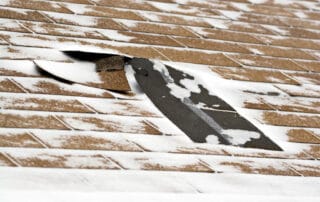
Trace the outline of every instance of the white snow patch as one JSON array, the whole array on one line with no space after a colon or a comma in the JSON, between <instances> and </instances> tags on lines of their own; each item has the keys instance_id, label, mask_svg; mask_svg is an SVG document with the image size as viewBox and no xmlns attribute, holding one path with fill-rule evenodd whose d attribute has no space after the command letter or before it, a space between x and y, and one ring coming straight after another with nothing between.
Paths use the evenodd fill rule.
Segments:
<instances>
[{"instance_id":1,"label":"white snow patch","mask_svg":"<svg viewBox=\"0 0 320 202\"><path fill-rule=\"evenodd\" d=\"M191 92L190 91L186 89L181 87L174 83L169 83L168 82L167 87L170 88L170 93L177 98L178 98L182 100L185 98L187 98L191 96Z\"/></svg>"},{"instance_id":2,"label":"white snow patch","mask_svg":"<svg viewBox=\"0 0 320 202\"><path fill-rule=\"evenodd\" d=\"M221 13L225 16L233 20L238 20L239 18L243 14L242 12L230 11L224 10L220 10Z\"/></svg>"},{"instance_id":3,"label":"white snow patch","mask_svg":"<svg viewBox=\"0 0 320 202\"><path fill-rule=\"evenodd\" d=\"M282 35L287 35L288 33L288 31L280 28L281 27L270 25L260 25L266 28L267 29L269 29L273 31Z\"/></svg>"},{"instance_id":4,"label":"white snow patch","mask_svg":"<svg viewBox=\"0 0 320 202\"><path fill-rule=\"evenodd\" d=\"M264 55L264 53L257 49L256 48L248 47L249 50L255 54L260 55Z\"/></svg>"},{"instance_id":5,"label":"white snow patch","mask_svg":"<svg viewBox=\"0 0 320 202\"><path fill-rule=\"evenodd\" d=\"M228 29L229 27L229 23L230 25L229 21L225 20L222 20L210 18L205 18L205 21L209 23L211 25L217 28L222 29ZM202 29L200 28L193 28L196 29Z\"/></svg>"},{"instance_id":6,"label":"white snow patch","mask_svg":"<svg viewBox=\"0 0 320 202\"><path fill-rule=\"evenodd\" d=\"M129 42L133 39L135 38L133 37L127 36L123 34L120 34L119 31L115 30L112 30L103 29L99 30L100 33L112 40L118 41L122 41Z\"/></svg>"},{"instance_id":7,"label":"white snow patch","mask_svg":"<svg viewBox=\"0 0 320 202\"><path fill-rule=\"evenodd\" d=\"M206 138L206 142L210 144L219 144L220 143L218 137L215 135L208 135Z\"/></svg>"},{"instance_id":8,"label":"white snow patch","mask_svg":"<svg viewBox=\"0 0 320 202\"><path fill-rule=\"evenodd\" d=\"M297 11L293 13L298 17L303 18L307 18L308 17L304 12L300 11Z\"/></svg>"},{"instance_id":9,"label":"white snow patch","mask_svg":"<svg viewBox=\"0 0 320 202\"><path fill-rule=\"evenodd\" d=\"M96 67L95 63L86 62L66 63L49 61L39 60L34 60L35 64L42 69L47 72L63 79L78 83L103 83L100 79L99 75L96 71Z\"/></svg>"},{"instance_id":10,"label":"white snow patch","mask_svg":"<svg viewBox=\"0 0 320 202\"><path fill-rule=\"evenodd\" d=\"M257 139L260 138L260 134L256 132L244 130L234 129L226 129L228 130L223 130L222 133L223 134L227 136L230 142L232 142L233 145L242 145L249 141L253 139Z\"/></svg>"},{"instance_id":11,"label":"white snow patch","mask_svg":"<svg viewBox=\"0 0 320 202\"><path fill-rule=\"evenodd\" d=\"M243 11L244 11L248 12L252 10L253 9L249 8L249 5L244 3L233 3L235 2L231 3L231 5Z\"/></svg>"}]
</instances>

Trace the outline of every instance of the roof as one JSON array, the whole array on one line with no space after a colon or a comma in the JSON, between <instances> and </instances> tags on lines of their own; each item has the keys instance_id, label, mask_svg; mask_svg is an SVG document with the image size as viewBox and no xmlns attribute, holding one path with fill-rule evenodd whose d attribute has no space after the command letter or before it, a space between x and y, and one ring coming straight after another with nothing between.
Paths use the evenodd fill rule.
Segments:
<instances>
[{"instance_id":1,"label":"roof","mask_svg":"<svg viewBox=\"0 0 320 202\"><path fill-rule=\"evenodd\" d=\"M254 200L315 201L319 199L320 153L320 2L316 0L207 0L203 1L191 0L29 0L1 0L0 6L0 195L1 201L19 201L27 198L34 201L70 199L71 193L77 201L98 200L128 201L134 197L139 200L221 200ZM159 109L138 86L133 69L128 65L123 69L117 68L113 71L95 72L95 64L80 59L99 58L102 64L117 62L103 59L109 54L129 58L145 58L157 65L166 65L192 76L197 85L188 82L171 88L171 94L180 99L198 92L198 83L207 88L211 95L218 97L262 132L268 138L279 146L283 151L241 147L243 137L238 139L240 146L218 144L213 141L196 143ZM196 106L202 110L220 111L201 104ZM77 53L77 59L71 53Z\"/></svg>"}]
</instances>

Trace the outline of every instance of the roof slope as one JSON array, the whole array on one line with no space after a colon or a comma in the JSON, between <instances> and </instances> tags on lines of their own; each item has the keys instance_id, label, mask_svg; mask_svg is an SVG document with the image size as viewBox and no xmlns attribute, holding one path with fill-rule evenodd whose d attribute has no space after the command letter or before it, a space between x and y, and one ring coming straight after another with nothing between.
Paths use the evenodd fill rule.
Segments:
<instances>
[{"instance_id":1,"label":"roof slope","mask_svg":"<svg viewBox=\"0 0 320 202\"><path fill-rule=\"evenodd\" d=\"M250 198L252 194L262 196L268 194L292 201L292 197L319 197L320 153L320 2L316 0L232 0L208 0L204 1L190 0L121 0L117 1L107 0L1 0L0 5L0 177L0 194L7 200L19 200L7 194L13 191L51 191L168 192L232 194ZM194 143L186 135L161 113L143 93L136 91L126 94L111 90L128 89L123 73L104 77L110 83L105 86L66 82L40 70L36 64L56 65L58 69L75 67L81 63L65 54L61 50L84 51L147 58L173 67L191 74L253 123L284 150L280 152L204 143ZM132 86L133 73L126 66L126 75ZM181 196L180 201L189 196Z\"/></svg>"}]
</instances>

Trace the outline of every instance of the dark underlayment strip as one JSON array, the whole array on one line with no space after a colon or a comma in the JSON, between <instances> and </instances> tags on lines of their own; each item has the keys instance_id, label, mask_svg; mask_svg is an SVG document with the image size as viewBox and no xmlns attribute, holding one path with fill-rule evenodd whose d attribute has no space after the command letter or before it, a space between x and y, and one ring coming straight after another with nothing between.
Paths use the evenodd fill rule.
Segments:
<instances>
[{"instance_id":1,"label":"dark underlayment strip","mask_svg":"<svg viewBox=\"0 0 320 202\"><path fill-rule=\"evenodd\" d=\"M128 61L135 72L135 77L141 88L159 109L165 115L183 131L187 135L195 142L201 143L208 142L208 137L215 137L218 143L228 145L233 145L252 148L256 148L281 151L281 148L267 137L260 130L247 120L236 112L233 108L217 96L210 95L207 89L200 85L197 86L201 89L200 93L191 92L189 97L181 99L173 95L168 84L176 85L181 88L186 88L180 81L184 79L194 80L194 77L171 67L165 66L166 73L160 71L155 68L153 62L147 59L138 58L134 58ZM206 106L205 108L199 106L199 104Z\"/></svg>"}]
</instances>

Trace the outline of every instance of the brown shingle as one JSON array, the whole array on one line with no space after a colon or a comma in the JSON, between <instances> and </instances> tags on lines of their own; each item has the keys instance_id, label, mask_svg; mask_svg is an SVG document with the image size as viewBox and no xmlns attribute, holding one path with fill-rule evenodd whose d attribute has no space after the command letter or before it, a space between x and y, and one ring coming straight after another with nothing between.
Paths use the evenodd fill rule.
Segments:
<instances>
[{"instance_id":1,"label":"brown shingle","mask_svg":"<svg viewBox=\"0 0 320 202\"><path fill-rule=\"evenodd\" d=\"M220 165L224 166L231 167L240 171L243 173L257 174L270 175L275 175L294 176L298 176L298 174L287 167L276 166L268 165L260 165L256 166L254 161L231 162L230 162L226 161L227 162L221 162Z\"/></svg>"},{"instance_id":2,"label":"brown shingle","mask_svg":"<svg viewBox=\"0 0 320 202\"><path fill-rule=\"evenodd\" d=\"M171 61L185 62L199 64L213 65L222 66L231 66L235 67L239 66L239 64L234 62L222 54L220 53L209 53L197 51L185 50L176 49L164 48L157 48L157 51L158 50L168 57Z\"/></svg>"},{"instance_id":3,"label":"brown shingle","mask_svg":"<svg viewBox=\"0 0 320 202\"><path fill-rule=\"evenodd\" d=\"M97 3L98 5L105 6L123 8L127 8L131 9L144 10L154 11L158 11L160 10L156 8L150 4L146 2L139 1L133 0L118 0L116 1L112 0L91 0Z\"/></svg>"},{"instance_id":4,"label":"brown shingle","mask_svg":"<svg viewBox=\"0 0 320 202\"><path fill-rule=\"evenodd\" d=\"M318 73L308 73L297 72L293 73L286 73L289 75L294 78L302 84L309 84L320 85L320 74Z\"/></svg>"},{"instance_id":5,"label":"brown shingle","mask_svg":"<svg viewBox=\"0 0 320 202\"><path fill-rule=\"evenodd\" d=\"M1 113L0 116L0 126L6 128L29 128L50 129L54 129L67 130L69 129L52 116L48 116L30 115L22 115L5 113Z\"/></svg>"},{"instance_id":6,"label":"brown shingle","mask_svg":"<svg viewBox=\"0 0 320 202\"><path fill-rule=\"evenodd\" d=\"M320 138L317 138L316 134L312 131L303 129L290 129L287 133L288 137L290 142L309 143L314 144L320 144Z\"/></svg>"},{"instance_id":7,"label":"brown shingle","mask_svg":"<svg viewBox=\"0 0 320 202\"><path fill-rule=\"evenodd\" d=\"M269 124L273 125L282 126L302 127L320 128L320 116L313 115L305 116L307 115L295 114L284 114L276 112L264 112L263 115L263 121L264 121Z\"/></svg>"},{"instance_id":8,"label":"brown shingle","mask_svg":"<svg viewBox=\"0 0 320 202\"><path fill-rule=\"evenodd\" d=\"M44 22L50 22L50 20L46 18L38 12L36 11L22 10L22 11L20 10L8 8L0 8L0 16L1 18L5 18L21 20L26 20Z\"/></svg>"},{"instance_id":9,"label":"brown shingle","mask_svg":"<svg viewBox=\"0 0 320 202\"><path fill-rule=\"evenodd\" d=\"M101 137L94 136L88 135L71 135L65 134L67 135L62 135L51 137L46 138L42 136L39 138L43 141L48 145L53 148L71 149L88 150L105 150L118 151L122 151L141 152L142 151L139 147L134 144L130 142L125 140L123 141L116 140L111 138L101 136Z\"/></svg>"},{"instance_id":10,"label":"brown shingle","mask_svg":"<svg viewBox=\"0 0 320 202\"><path fill-rule=\"evenodd\" d=\"M86 10L85 12L81 12L80 10L80 14L92 16L103 17L118 18L122 19L126 19L135 20L144 21L144 19L132 11L126 10L120 10L115 8L111 8L99 6L86 6Z\"/></svg>"},{"instance_id":11,"label":"brown shingle","mask_svg":"<svg viewBox=\"0 0 320 202\"><path fill-rule=\"evenodd\" d=\"M86 130L97 131L114 132L135 133L146 134L159 135L162 133L148 124L146 123L148 122L137 120L139 121L133 121L135 120L130 121L130 123L126 121L123 117L119 118L107 117L103 118L95 117L77 117L75 116L71 117L63 116L59 116L59 118L68 124L73 128L77 130Z\"/></svg>"},{"instance_id":12,"label":"brown shingle","mask_svg":"<svg viewBox=\"0 0 320 202\"><path fill-rule=\"evenodd\" d=\"M161 34L178 36L193 37L197 37L196 35L182 27L182 26L173 25L165 24L153 23L143 22L125 23L125 21L123 21L119 20L119 22L125 25L129 30L139 32L152 33Z\"/></svg>"},{"instance_id":13,"label":"brown shingle","mask_svg":"<svg viewBox=\"0 0 320 202\"><path fill-rule=\"evenodd\" d=\"M202 27L212 27L211 25L200 18L193 17L180 15L174 15L155 13L148 13L145 15L143 15L147 18L152 21L157 22L161 22L171 24L180 25L184 25ZM142 15L144 14L142 13L141 13Z\"/></svg>"},{"instance_id":14,"label":"brown shingle","mask_svg":"<svg viewBox=\"0 0 320 202\"><path fill-rule=\"evenodd\" d=\"M320 50L320 43L306 39L297 38L287 37L279 37L263 36L259 36L259 38L260 38L266 42L266 43L277 46L282 46L287 47L300 48L309 49Z\"/></svg>"},{"instance_id":15,"label":"brown shingle","mask_svg":"<svg viewBox=\"0 0 320 202\"><path fill-rule=\"evenodd\" d=\"M74 99L72 100L61 100L55 99L41 98L31 97L27 98L23 98L4 96L0 96L0 102L4 104L0 105L2 109L26 110L47 111L51 111L56 112L54 111L63 112L88 113L92 113L92 112L78 101Z\"/></svg>"},{"instance_id":16,"label":"brown shingle","mask_svg":"<svg viewBox=\"0 0 320 202\"><path fill-rule=\"evenodd\" d=\"M54 2L44 1L38 1L30 0L26 1L20 0L11 0L8 2L10 3L5 6L20 8L27 9L41 10L54 12L63 13L72 13L71 11L62 5Z\"/></svg>"},{"instance_id":17,"label":"brown shingle","mask_svg":"<svg viewBox=\"0 0 320 202\"><path fill-rule=\"evenodd\" d=\"M43 148L43 146L27 133L1 133L0 136L0 147L14 147L31 148Z\"/></svg>"},{"instance_id":18,"label":"brown shingle","mask_svg":"<svg viewBox=\"0 0 320 202\"><path fill-rule=\"evenodd\" d=\"M0 152L0 166L8 166L12 167L17 166L13 163L6 157L2 154Z\"/></svg>"},{"instance_id":19,"label":"brown shingle","mask_svg":"<svg viewBox=\"0 0 320 202\"><path fill-rule=\"evenodd\" d=\"M255 69L245 68L231 68L215 67L210 69L213 69L211 70L219 74L226 79L231 79L247 81L258 82L283 83L288 84L298 84L297 82L286 76L280 72L278 71L272 71Z\"/></svg>"},{"instance_id":20,"label":"brown shingle","mask_svg":"<svg viewBox=\"0 0 320 202\"><path fill-rule=\"evenodd\" d=\"M105 92L99 91L99 93L97 94L90 92L84 92L84 88L82 90L77 87L76 86L64 83L55 82L54 80L43 79L35 80L27 80L22 81L23 83L21 84L21 79L16 78L15 80L27 89L29 91L33 93L48 94L58 95L79 96L95 97L114 98L111 94L106 91ZM33 82L31 86L26 86L24 82Z\"/></svg>"},{"instance_id":21,"label":"brown shingle","mask_svg":"<svg viewBox=\"0 0 320 202\"><path fill-rule=\"evenodd\" d=\"M288 48L284 48L267 46L249 45L245 45L250 51L251 49L253 54L254 53L258 52L259 55L269 56L278 57L288 58L299 59L312 60L316 60L316 58L315 58L303 51L298 49Z\"/></svg>"},{"instance_id":22,"label":"brown shingle","mask_svg":"<svg viewBox=\"0 0 320 202\"><path fill-rule=\"evenodd\" d=\"M239 55L228 55L232 58L239 61L241 63L245 65L250 66L264 67L278 69L295 70L302 71L306 71L306 70L297 64L288 59L277 58L273 58L255 55L247 55L241 54L243 55L237 54Z\"/></svg>"},{"instance_id":23,"label":"brown shingle","mask_svg":"<svg viewBox=\"0 0 320 202\"><path fill-rule=\"evenodd\" d=\"M61 24L45 23L24 22L22 22L24 26L25 26L31 30L39 34L46 34L56 36L77 37L87 38L96 39L108 39L93 29L80 27L76 26L65 25Z\"/></svg>"},{"instance_id":24,"label":"brown shingle","mask_svg":"<svg viewBox=\"0 0 320 202\"><path fill-rule=\"evenodd\" d=\"M32 167L53 168L67 168L90 169L119 169L119 167L109 160L100 155L74 155L52 154L42 152L44 153L38 153L21 156L14 154L9 154L24 167Z\"/></svg>"},{"instance_id":25,"label":"brown shingle","mask_svg":"<svg viewBox=\"0 0 320 202\"><path fill-rule=\"evenodd\" d=\"M194 30L199 34L204 36L205 37L213 39L217 39L225 41L229 41L240 42L248 43L263 44L263 42L255 37L248 33L239 32L235 32L226 30L218 30L205 28L200 31L198 30Z\"/></svg>"},{"instance_id":26,"label":"brown shingle","mask_svg":"<svg viewBox=\"0 0 320 202\"><path fill-rule=\"evenodd\" d=\"M8 79L0 79L0 91L3 92L7 92L20 93L24 93L24 91L23 91L16 85L11 81Z\"/></svg>"},{"instance_id":27,"label":"brown shingle","mask_svg":"<svg viewBox=\"0 0 320 202\"><path fill-rule=\"evenodd\" d=\"M130 42L135 43L147 44L154 45L159 45L170 46L181 47L181 45L172 39L167 36L150 34L139 33L129 32L119 31L119 35L120 34L130 37Z\"/></svg>"},{"instance_id":28,"label":"brown shingle","mask_svg":"<svg viewBox=\"0 0 320 202\"><path fill-rule=\"evenodd\" d=\"M240 46L234 43L221 42L210 40L195 38L185 37L187 38L179 37L174 37L174 39L187 46L187 47L208 50L220 51L229 52L248 53L250 53L247 49Z\"/></svg>"},{"instance_id":29,"label":"brown shingle","mask_svg":"<svg viewBox=\"0 0 320 202\"><path fill-rule=\"evenodd\" d=\"M320 62L316 61L294 61L301 65L307 69L311 71L318 72L320 72Z\"/></svg>"}]
</instances>

